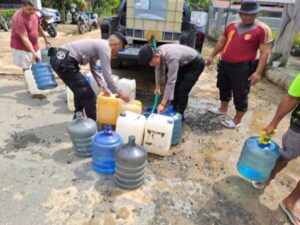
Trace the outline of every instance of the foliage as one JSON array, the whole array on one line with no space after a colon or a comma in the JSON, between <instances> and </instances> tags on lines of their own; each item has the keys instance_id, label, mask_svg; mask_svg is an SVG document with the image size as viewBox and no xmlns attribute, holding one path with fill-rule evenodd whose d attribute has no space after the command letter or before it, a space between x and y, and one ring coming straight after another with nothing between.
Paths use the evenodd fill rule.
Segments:
<instances>
[{"instance_id":1,"label":"foliage","mask_svg":"<svg viewBox=\"0 0 300 225\"><path fill-rule=\"evenodd\" d=\"M211 0L187 0L187 2L189 6L191 9L192 10L201 10L208 11L209 6L211 2Z\"/></svg>"},{"instance_id":2,"label":"foliage","mask_svg":"<svg viewBox=\"0 0 300 225\"><path fill-rule=\"evenodd\" d=\"M298 32L295 37L293 43L293 45L300 45L300 32ZM275 41L277 34L276 32L272 32L272 36Z\"/></svg>"},{"instance_id":3,"label":"foliage","mask_svg":"<svg viewBox=\"0 0 300 225\"><path fill-rule=\"evenodd\" d=\"M11 28L12 22L12 17L13 15L16 11L16 9L9 9L11 10L2 11L1 10L0 15L3 16L9 28L10 26Z\"/></svg>"}]
</instances>

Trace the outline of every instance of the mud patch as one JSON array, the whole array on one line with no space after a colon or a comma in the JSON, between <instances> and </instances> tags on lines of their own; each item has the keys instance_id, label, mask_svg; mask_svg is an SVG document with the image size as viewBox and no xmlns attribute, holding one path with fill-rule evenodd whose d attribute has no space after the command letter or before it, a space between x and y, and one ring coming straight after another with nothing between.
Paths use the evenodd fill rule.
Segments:
<instances>
[{"instance_id":1,"label":"mud patch","mask_svg":"<svg viewBox=\"0 0 300 225\"><path fill-rule=\"evenodd\" d=\"M38 144L42 142L42 140L33 133L27 132L15 132L10 135L10 137L4 142L6 142L5 149L14 150L19 150L27 147L32 144Z\"/></svg>"},{"instance_id":2,"label":"mud patch","mask_svg":"<svg viewBox=\"0 0 300 225\"><path fill-rule=\"evenodd\" d=\"M198 112L189 111L186 115L186 117L185 124L189 126L192 130L192 131L197 130L201 131L206 133L211 131L218 130L222 129L222 126L220 122L223 119L227 117L213 114L209 112L202 114L196 113Z\"/></svg>"}]
</instances>

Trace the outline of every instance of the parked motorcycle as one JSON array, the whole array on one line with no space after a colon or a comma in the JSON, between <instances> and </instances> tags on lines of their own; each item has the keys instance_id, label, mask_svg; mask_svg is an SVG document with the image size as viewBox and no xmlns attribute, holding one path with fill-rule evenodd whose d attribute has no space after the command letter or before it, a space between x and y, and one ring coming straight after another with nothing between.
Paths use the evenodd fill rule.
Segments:
<instances>
[{"instance_id":1,"label":"parked motorcycle","mask_svg":"<svg viewBox=\"0 0 300 225\"><path fill-rule=\"evenodd\" d=\"M92 29L92 27L88 20L86 19L83 13L80 13L77 17L77 22L78 32L81 34L88 32L90 32Z\"/></svg>"},{"instance_id":2,"label":"parked motorcycle","mask_svg":"<svg viewBox=\"0 0 300 225\"><path fill-rule=\"evenodd\" d=\"M0 16L0 29L2 29L7 32L8 30L8 26L3 16Z\"/></svg>"},{"instance_id":3,"label":"parked motorcycle","mask_svg":"<svg viewBox=\"0 0 300 225\"><path fill-rule=\"evenodd\" d=\"M41 15L40 21L41 19L41 25L44 31L47 31L51 38L52 37L56 37L57 35L56 24L54 18L50 15L42 11L41 12L40 11Z\"/></svg>"}]
</instances>

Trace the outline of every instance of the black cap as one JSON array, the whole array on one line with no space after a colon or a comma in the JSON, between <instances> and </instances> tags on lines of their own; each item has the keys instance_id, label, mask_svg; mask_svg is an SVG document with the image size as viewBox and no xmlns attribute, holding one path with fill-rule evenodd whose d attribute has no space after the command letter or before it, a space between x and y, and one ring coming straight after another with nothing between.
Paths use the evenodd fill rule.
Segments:
<instances>
[{"instance_id":1,"label":"black cap","mask_svg":"<svg viewBox=\"0 0 300 225\"><path fill-rule=\"evenodd\" d=\"M149 65L149 64L151 61L154 55L154 49L148 44L144 44L146 45L143 45L141 49L139 51L138 56L138 60L140 64L145 65Z\"/></svg>"},{"instance_id":2,"label":"black cap","mask_svg":"<svg viewBox=\"0 0 300 225\"><path fill-rule=\"evenodd\" d=\"M115 32L111 35L115 35L123 44L123 49L125 45L126 46L128 43L126 37L120 32Z\"/></svg>"},{"instance_id":3,"label":"black cap","mask_svg":"<svg viewBox=\"0 0 300 225\"><path fill-rule=\"evenodd\" d=\"M239 11L239 13L246 14L256 14L260 12L260 8L258 3L254 0L244 0L241 5L241 7Z\"/></svg>"}]
</instances>

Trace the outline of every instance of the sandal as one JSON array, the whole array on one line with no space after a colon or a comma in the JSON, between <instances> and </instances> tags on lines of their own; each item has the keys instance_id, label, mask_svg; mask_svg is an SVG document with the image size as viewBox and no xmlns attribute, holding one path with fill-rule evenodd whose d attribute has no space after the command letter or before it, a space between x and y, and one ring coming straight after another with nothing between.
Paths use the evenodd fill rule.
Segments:
<instances>
[{"instance_id":1,"label":"sandal","mask_svg":"<svg viewBox=\"0 0 300 225\"><path fill-rule=\"evenodd\" d=\"M211 108L213 109L208 109L208 111L214 114L219 115L225 115L228 113L220 111L219 108Z\"/></svg>"},{"instance_id":2,"label":"sandal","mask_svg":"<svg viewBox=\"0 0 300 225\"><path fill-rule=\"evenodd\" d=\"M221 124L226 127L232 129L233 129L237 128L241 126L241 123L237 124L236 125L232 119L227 119L222 121L221 120Z\"/></svg>"},{"instance_id":3,"label":"sandal","mask_svg":"<svg viewBox=\"0 0 300 225\"><path fill-rule=\"evenodd\" d=\"M298 225L300 222L300 216L295 214L287 208L286 207L283 203L282 201L280 204L279 204L281 208L287 216L292 224L294 225Z\"/></svg>"}]
</instances>

